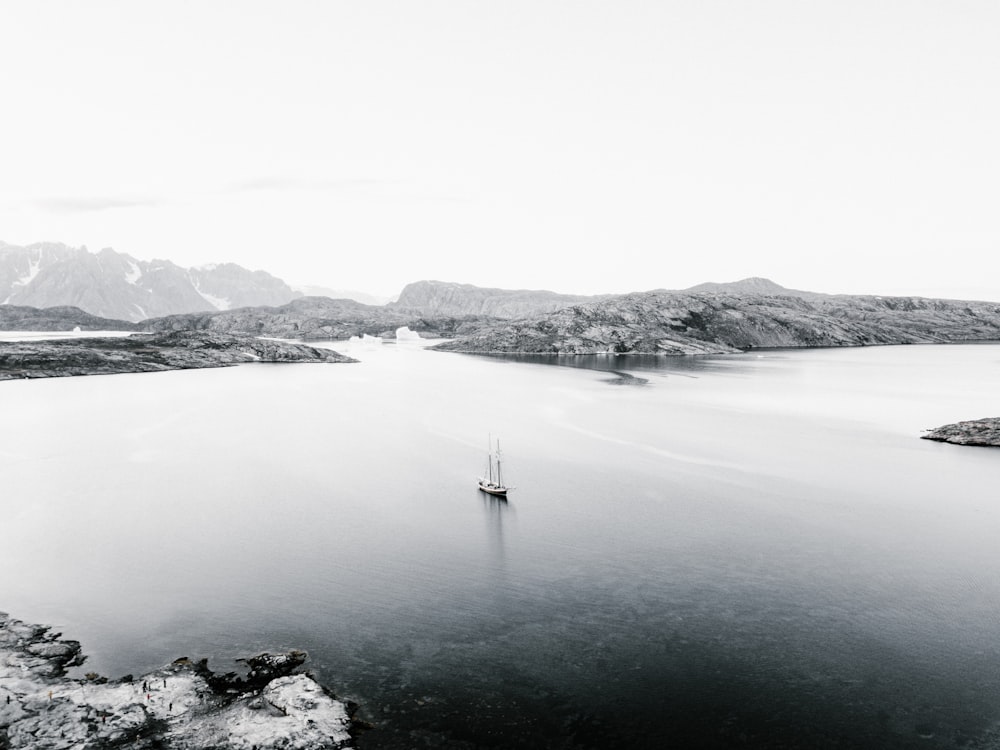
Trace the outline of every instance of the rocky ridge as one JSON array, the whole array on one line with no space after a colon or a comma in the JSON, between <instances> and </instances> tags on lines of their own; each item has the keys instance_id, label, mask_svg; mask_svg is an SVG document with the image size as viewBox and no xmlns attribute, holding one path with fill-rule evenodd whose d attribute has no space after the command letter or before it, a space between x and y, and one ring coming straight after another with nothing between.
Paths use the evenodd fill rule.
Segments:
<instances>
[{"instance_id":1,"label":"rocky ridge","mask_svg":"<svg viewBox=\"0 0 1000 750\"><path fill-rule=\"evenodd\" d=\"M924 439L963 445L994 447L1000 447L1000 418L981 418L983 419L964 421L946 425L930 430L920 437Z\"/></svg>"},{"instance_id":2,"label":"rocky ridge","mask_svg":"<svg viewBox=\"0 0 1000 750\"><path fill-rule=\"evenodd\" d=\"M444 350L487 353L518 352L572 354L618 353L695 354L729 353L760 347L823 347L1000 340L1000 304L912 298L836 295L806 299L798 296L654 291L627 295L567 308L547 315L513 321L500 321L435 347Z\"/></svg>"},{"instance_id":3,"label":"rocky ridge","mask_svg":"<svg viewBox=\"0 0 1000 750\"><path fill-rule=\"evenodd\" d=\"M474 316L513 319L548 313L574 305L602 299L609 295L596 296L568 295L542 290L512 290L478 287L473 285L429 280L410 283L402 290L397 301L387 306L394 309L429 316Z\"/></svg>"},{"instance_id":4,"label":"rocky ridge","mask_svg":"<svg viewBox=\"0 0 1000 750\"><path fill-rule=\"evenodd\" d=\"M288 342L200 331L176 331L156 334L137 334L129 336L18 342L0 342L0 380L102 374L129 373L230 366L236 364L252 362L290 363L313 362L332 363L357 361L333 351Z\"/></svg>"},{"instance_id":5,"label":"rocky ridge","mask_svg":"<svg viewBox=\"0 0 1000 750\"><path fill-rule=\"evenodd\" d=\"M233 673L218 675L209 670L204 660L194 662L184 657L137 679L127 676L115 681L90 673L83 680L66 676L67 669L84 663L79 642L65 639L45 626L32 625L0 612L0 748L12 750L107 750L124 747L140 750L225 750L337 750L351 746L352 706L340 701L308 675L294 672L307 658L301 650L277 655L263 654L244 660L249 671L243 678Z\"/></svg>"}]
</instances>

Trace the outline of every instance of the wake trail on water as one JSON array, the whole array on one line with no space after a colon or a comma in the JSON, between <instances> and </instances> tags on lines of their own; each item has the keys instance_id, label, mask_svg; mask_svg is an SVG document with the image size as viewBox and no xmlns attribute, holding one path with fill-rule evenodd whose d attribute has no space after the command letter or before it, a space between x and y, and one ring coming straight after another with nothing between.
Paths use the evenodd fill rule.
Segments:
<instances>
[{"instance_id":1,"label":"wake trail on water","mask_svg":"<svg viewBox=\"0 0 1000 750\"><path fill-rule=\"evenodd\" d=\"M463 446L471 448L482 449L485 444L485 440L474 440L451 432L447 432L425 424L425 430L428 434L445 439Z\"/></svg>"},{"instance_id":2,"label":"wake trail on water","mask_svg":"<svg viewBox=\"0 0 1000 750\"><path fill-rule=\"evenodd\" d=\"M590 430L564 420L551 420L554 425L599 441L645 452L658 457L689 464L722 468L739 472L748 472L747 468L738 464L679 453L648 444L631 441Z\"/></svg>"}]
</instances>

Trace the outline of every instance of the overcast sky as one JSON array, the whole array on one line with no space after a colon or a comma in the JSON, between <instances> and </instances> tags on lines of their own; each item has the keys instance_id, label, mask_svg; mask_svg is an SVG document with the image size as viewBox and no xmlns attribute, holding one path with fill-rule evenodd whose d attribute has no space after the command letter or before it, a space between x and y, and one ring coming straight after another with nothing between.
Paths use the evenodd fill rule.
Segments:
<instances>
[{"instance_id":1,"label":"overcast sky","mask_svg":"<svg viewBox=\"0 0 1000 750\"><path fill-rule=\"evenodd\" d=\"M1000 299L1000 1L846 0L473 1L415 0L185 2L0 0L0 239L16 245L48 240L193 265L227 260L289 280L390 295L419 278L575 293L624 292L764 275L787 287L823 291Z\"/></svg>"}]
</instances>

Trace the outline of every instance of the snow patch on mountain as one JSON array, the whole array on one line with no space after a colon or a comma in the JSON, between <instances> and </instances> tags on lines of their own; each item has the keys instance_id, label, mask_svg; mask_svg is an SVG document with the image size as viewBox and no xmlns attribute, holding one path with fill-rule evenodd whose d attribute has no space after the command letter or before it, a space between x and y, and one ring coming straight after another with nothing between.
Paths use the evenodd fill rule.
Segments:
<instances>
[{"instance_id":1,"label":"snow patch on mountain","mask_svg":"<svg viewBox=\"0 0 1000 750\"><path fill-rule=\"evenodd\" d=\"M214 296L203 291L195 284L195 288L202 298L203 298L217 310L227 310L231 309L232 305L229 299Z\"/></svg>"},{"instance_id":2,"label":"snow patch on mountain","mask_svg":"<svg viewBox=\"0 0 1000 750\"><path fill-rule=\"evenodd\" d=\"M29 259L29 271L19 279L13 282L13 286L26 286L32 282L38 275L41 269L41 254L40 252L35 256Z\"/></svg>"},{"instance_id":3,"label":"snow patch on mountain","mask_svg":"<svg viewBox=\"0 0 1000 750\"><path fill-rule=\"evenodd\" d=\"M130 259L126 262L128 263L128 268L125 274L125 278L126 282L134 286L142 276L142 272L138 265Z\"/></svg>"}]
</instances>

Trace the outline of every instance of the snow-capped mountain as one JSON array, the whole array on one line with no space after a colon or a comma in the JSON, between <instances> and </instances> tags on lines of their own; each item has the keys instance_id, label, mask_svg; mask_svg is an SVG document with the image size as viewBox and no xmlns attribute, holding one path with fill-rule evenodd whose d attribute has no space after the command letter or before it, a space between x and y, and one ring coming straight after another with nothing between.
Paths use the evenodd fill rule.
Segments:
<instances>
[{"instance_id":1,"label":"snow-capped mountain","mask_svg":"<svg viewBox=\"0 0 1000 750\"><path fill-rule=\"evenodd\" d=\"M135 321L171 314L230 309L244 306L283 305L299 295L281 280L263 271L251 271L230 262L186 269L166 260L143 261L107 248L93 254L85 248L73 248L60 243L37 243L23 247L0 242L0 304L24 305L42 308L69 304L97 316Z\"/></svg>"}]
</instances>

